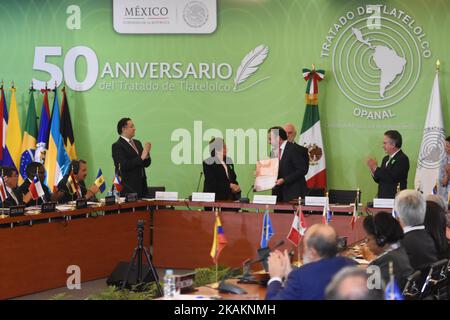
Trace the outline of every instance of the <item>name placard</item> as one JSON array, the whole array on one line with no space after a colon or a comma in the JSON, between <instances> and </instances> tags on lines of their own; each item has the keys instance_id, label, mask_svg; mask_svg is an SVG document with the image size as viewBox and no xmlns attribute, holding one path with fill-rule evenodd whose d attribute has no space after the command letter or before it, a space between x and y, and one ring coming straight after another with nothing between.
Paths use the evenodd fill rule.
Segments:
<instances>
[{"instance_id":1,"label":"name placard","mask_svg":"<svg viewBox=\"0 0 450 320\"><path fill-rule=\"evenodd\" d=\"M253 203L258 204L276 204L277 198L277 196L273 195L254 195L253 202Z\"/></svg>"},{"instance_id":2,"label":"name placard","mask_svg":"<svg viewBox=\"0 0 450 320\"><path fill-rule=\"evenodd\" d=\"M125 202L136 202L138 200L138 196L137 193L128 193L125 198Z\"/></svg>"},{"instance_id":3,"label":"name placard","mask_svg":"<svg viewBox=\"0 0 450 320\"><path fill-rule=\"evenodd\" d=\"M326 204L327 198L325 197L310 196L306 196L305 199L305 205L310 206L325 206Z\"/></svg>"},{"instance_id":4,"label":"name placard","mask_svg":"<svg viewBox=\"0 0 450 320\"><path fill-rule=\"evenodd\" d=\"M9 214L10 217L21 216L23 216L25 212L25 206L21 205L17 206L14 206L10 207Z\"/></svg>"},{"instance_id":5,"label":"name placard","mask_svg":"<svg viewBox=\"0 0 450 320\"><path fill-rule=\"evenodd\" d=\"M373 207L376 208L391 208L391 210L394 206L394 199L378 198L374 198L373 201Z\"/></svg>"},{"instance_id":6,"label":"name placard","mask_svg":"<svg viewBox=\"0 0 450 320\"><path fill-rule=\"evenodd\" d=\"M87 199L85 198L80 198L76 200L76 209L88 208L87 207Z\"/></svg>"},{"instance_id":7,"label":"name placard","mask_svg":"<svg viewBox=\"0 0 450 320\"><path fill-rule=\"evenodd\" d=\"M193 192L192 195L192 201L201 202L214 202L215 200L215 193L194 192Z\"/></svg>"},{"instance_id":8,"label":"name placard","mask_svg":"<svg viewBox=\"0 0 450 320\"><path fill-rule=\"evenodd\" d=\"M46 202L48 203L43 203L41 206L41 213L54 212L56 211L56 202Z\"/></svg>"},{"instance_id":9,"label":"name placard","mask_svg":"<svg viewBox=\"0 0 450 320\"><path fill-rule=\"evenodd\" d=\"M116 201L115 196L111 195L113 196L105 196L105 205L112 205L116 204Z\"/></svg>"},{"instance_id":10,"label":"name placard","mask_svg":"<svg viewBox=\"0 0 450 320\"><path fill-rule=\"evenodd\" d=\"M178 192L168 192L156 191L155 194L155 198L156 200L171 201L178 201Z\"/></svg>"}]
</instances>

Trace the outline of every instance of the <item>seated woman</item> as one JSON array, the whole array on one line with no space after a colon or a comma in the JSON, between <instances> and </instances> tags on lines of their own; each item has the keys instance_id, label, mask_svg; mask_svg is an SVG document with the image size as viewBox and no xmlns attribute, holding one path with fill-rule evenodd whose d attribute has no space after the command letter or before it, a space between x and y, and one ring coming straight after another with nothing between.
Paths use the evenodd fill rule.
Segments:
<instances>
[{"instance_id":1,"label":"seated woman","mask_svg":"<svg viewBox=\"0 0 450 320\"><path fill-rule=\"evenodd\" d=\"M413 272L408 256L404 248L401 246L400 241L403 237L403 230L398 221L392 217L392 213L380 212L373 216L369 216L364 219L363 226L367 234L368 241L367 245L371 252L376 255L376 259L371 262L369 266L377 266L380 268L381 276L386 285L389 281L389 263L392 262L394 275L398 286L402 290L406 282L407 277Z\"/></svg>"},{"instance_id":2,"label":"seated woman","mask_svg":"<svg viewBox=\"0 0 450 320\"><path fill-rule=\"evenodd\" d=\"M448 241L446 237L446 225L447 221L446 217L447 213L439 204L434 201L427 200L426 205L426 211L424 223L425 229L430 235L433 239L436 248L438 260L445 259L449 258L449 248Z\"/></svg>"},{"instance_id":3,"label":"seated woman","mask_svg":"<svg viewBox=\"0 0 450 320\"><path fill-rule=\"evenodd\" d=\"M203 162L203 170L205 178L204 183L204 192L208 192L215 193L215 200L239 200L241 192L237 179L232 160L227 155L227 148L222 138L214 138L210 141L209 145L211 156Z\"/></svg>"}]
</instances>

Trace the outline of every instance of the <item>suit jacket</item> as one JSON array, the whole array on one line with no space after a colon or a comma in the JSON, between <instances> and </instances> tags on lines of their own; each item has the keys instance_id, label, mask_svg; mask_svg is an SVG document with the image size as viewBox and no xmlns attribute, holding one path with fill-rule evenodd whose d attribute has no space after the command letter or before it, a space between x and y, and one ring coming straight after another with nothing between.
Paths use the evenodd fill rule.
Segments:
<instances>
[{"instance_id":1,"label":"suit jacket","mask_svg":"<svg viewBox=\"0 0 450 320\"><path fill-rule=\"evenodd\" d=\"M406 251L404 247L400 246L398 248L388 252L385 254L380 256L371 262L370 265L374 265L380 267L381 275L384 282L388 284L390 280L389 269L389 262L391 262L392 260L395 279L401 291L403 289L407 281L407 277L414 272L414 270L411 265Z\"/></svg>"},{"instance_id":2,"label":"suit jacket","mask_svg":"<svg viewBox=\"0 0 450 320\"><path fill-rule=\"evenodd\" d=\"M378 183L378 198L395 198L397 191L397 187L400 182L400 190L407 189L407 180L409 168L409 159L400 149L388 164L386 167L386 164L389 159L389 156L385 156L382 161L381 166L376 169L373 174L373 178L376 183Z\"/></svg>"},{"instance_id":3,"label":"suit jacket","mask_svg":"<svg viewBox=\"0 0 450 320\"><path fill-rule=\"evenodd\" d=\"M401 241L402 246L404 247L408 255L409 259L411 265L414 270L422 270L426 269L433 263L437 261L437 254L434 242L430 235L424 230L415 230L405 233L404 237Z\"/></svg>"},{"instance_id":4,"label":"suit jacket","mask_svg":"<svg viewBox=\"0 0 450 320\"><path fill-rule=\"evenodd\" d=\"M236 200L240 198L240 193L232 193L230 186L230 183L238 184L236 174L234 170L234 166L231 159L227 157L225 161L228 172L228 177L224 167L220 162L219 158L211 157L203 162L204 181L204 185L203 192L213 192L216 194L215 199L218 200Z\"/></svg>"},{"instance_id":5,"label":"suit jacket","mask_svg":"<svg viewBox=\"0 0 450 320\"><path fill-rule=\"evenodd\" d=\"M14 188L16 189L12 189L12 191L18 201L18 204L14 199L9 193L8 191L7 195L7 199L6 197L4 204L4 207L10 207L20 205L24 205L23 198L22 194L21 193L18 188Z\"/></svg>"},{"instance_id":6,"label":"suit jacket","mask_svg":"<svg viewBox=\"0 0 450 320\"><path fill-rule=\"evenodd\" d=\"M296 199L301 196L304 197L307 192L307 187L305 177L309 169L309 160L308 149L302 146L287 141L279 164L278 179L284 178L284 184L280 186L275 186L272 191L272 195L277 195L277 202L287 202L291 200Z\"/></svg>"},{"instance_id":7,"label":"suit jacket","mask_svg":"<svg viewBox=\"0 0 450 320\"><path fill-rule=\"evenodd\" d=\"M64 193L64 195L57 201L60 203L67 203L67 202L76 200L79 196L76 194L71 194L67 186L67 182L69 175L65 175L58 184L57 188L59 192L60 191ZM81 193L82 197L85 197L87 193L87 189L84 181L80 181L76 182L78 183Z\"/></svg>"},{"instance_id":8,"label":"suit jacket","mask_svg":"<svg viewBox=\"0 0 450 320\"><path fill-rule=\"evenodd\" d=\"M121 137L119 137L117 141L112 146L112 155L115 167L116 173L119 172L122 180L122 186L121 195L124 196L128 193L137 193L140 198L144 197L148 193L147 180L145 168L150 166L151 162L150 156L144 160L140 159L143 149L141 142L138 140L133 139L139 154L138 155L133 148L126 140ZM119 163L120 165L120 173L119 170Z\"/></svg>"},{"instance_id":9,"label":"suit jacket","mask_svg":"<svg viewBox=\"0 0 450 320\"><path fill-rule=\"evenodd\" d=\"M343 257L334 257L332 258L325 258L318 261L306 264L299 268L294 270L289 274L284 288L282 288L282 284L278 281L274 281L269 284L266 293L266 300L323 300L325 295L325 289L335 274L345 267L356 265L356 262L350 259Z\"/></svg>"},{"instance_id":10,"label":"suit jacket","mask_svg":"<svg viewBox=\"0 0 450 320\"><path fill-rule=\"evenodd\" d=\"M19 192L23 195L26 195L29 191L29 187L31 183L29 179L25 179L25 180L19 188ZM45 201L46 202L50 201L51 197L51 194L48 188L45 184L41 182L41 185L44 192L45 193L43 197ZM36 200L29 200L31 201L25 205L29 206L32 206L36 205ZM40 205L43 203L43 200L40 198L37 199L37 204Z\"/></svg>"}]
</instances>

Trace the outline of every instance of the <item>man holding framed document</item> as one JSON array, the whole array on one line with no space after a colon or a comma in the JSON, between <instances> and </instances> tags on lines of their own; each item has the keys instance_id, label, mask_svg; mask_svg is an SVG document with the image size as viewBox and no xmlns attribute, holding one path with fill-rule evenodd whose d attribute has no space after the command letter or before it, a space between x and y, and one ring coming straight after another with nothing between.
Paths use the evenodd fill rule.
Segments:
<instances>
[{"instance_id":1,"label":"man holding framed document","mask_svg":"<svg viewBox=\"0 0 450 320\"><path fill-rule=\"evenodd\" d=\"M281 126L273 127L268 130L268 137L271 148L271 159L260 161L257 165L255 184L255 190L268 190L270 185L272 188L272 194L277 196L277 201L282 202L287 202L305 196L307 189L305 177L309 168L309 161L308 150L301 146L288 141L286 132ZM276 171L276 179L274 175Z\"/></svg>"}]
</instances>

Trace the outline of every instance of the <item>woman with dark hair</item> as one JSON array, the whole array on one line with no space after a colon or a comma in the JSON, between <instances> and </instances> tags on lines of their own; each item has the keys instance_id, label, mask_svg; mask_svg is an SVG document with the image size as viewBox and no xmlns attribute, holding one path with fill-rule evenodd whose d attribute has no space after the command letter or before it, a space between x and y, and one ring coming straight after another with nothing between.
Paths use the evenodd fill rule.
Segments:
<instances>
[{"instance_id":1,"label":"woman with dark hair","mask_svg":"<svg viewBox=\"0 0 450 320\"><path fill-rule=\"evenodd\" d=\"M367 235L367 245L371 252L377 256L368 266L379 266L382 278L386 285L389 281L389 265L392 261L394 275L398 286L402 290L406 282L406 278L414 271L410 264L408 256L403 246L401 246L400 241L403 237L403 230L398 221L392 217L392 214L387 212L380 212L373 216L368 216L364 219L363 226Z\"/></svg>"},{"instance_id":2,"label":"woman with dark hair","mask_svg":"<svg viewBox=\"0 0 450 320\"><path fill-rule=\"evenodd\" d=\"M227 150L226 145L222 138L214 138L210 141L209 145L211 157L203 161L203 172L205 177L204 184L204 192L211 192L215 193L215 200L236 200L240 199L241 192L240 187L237 181L237 178L231 158L227 157Z\"/></svg>"},{"instance_id":3,"label":"woman with dark hair","mask_svg":"<svg viewBox=\"0 0 450 320\"><path fill-rule=\"evenodd\" d=\"M430 235L433 238L438 255L438 260L449 258L449 247L448 242L446 236L446 213L436 202L430 201L426 201L426 211L424 223L425 229Z\"/></svg>"}]
</instances>

